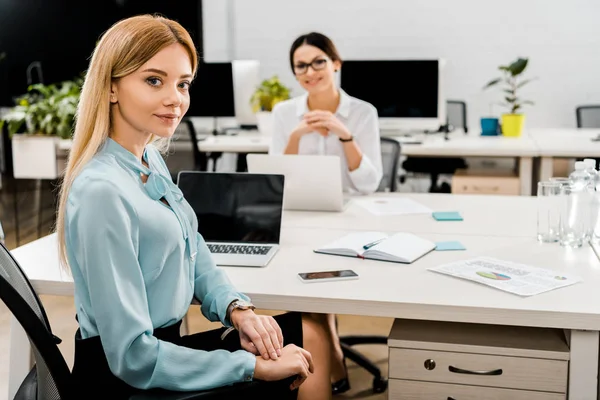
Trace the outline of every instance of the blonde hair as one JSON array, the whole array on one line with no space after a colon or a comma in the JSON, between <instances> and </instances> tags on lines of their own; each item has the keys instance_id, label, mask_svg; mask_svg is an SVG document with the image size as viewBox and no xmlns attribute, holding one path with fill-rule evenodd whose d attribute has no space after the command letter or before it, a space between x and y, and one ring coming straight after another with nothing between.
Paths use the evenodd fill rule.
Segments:
<instances>
[{"instance_id":1,"label":"blonde hair","mask_svg":"<svg viewBox=\"0 0 600 400\"><path fill-rule=\"evenodd\" d=\"M141 15L119 21L103 34L93 53L82 89L77 111L73 142L61 188L56 228L61 266L65 271L69 272L65 235L66 209L69 192L75 179L86 165L96 154L108 137L111 119L110 108L110 91L113 80L129 75L139 68L165 47L179 43L188 51L194 75L197 69L198 58L193 41L189 34L179 23L160 16ZM159 143L153 134L149 142L154 142L160 147L166 143Z\"/></svg>"}]
</instances>

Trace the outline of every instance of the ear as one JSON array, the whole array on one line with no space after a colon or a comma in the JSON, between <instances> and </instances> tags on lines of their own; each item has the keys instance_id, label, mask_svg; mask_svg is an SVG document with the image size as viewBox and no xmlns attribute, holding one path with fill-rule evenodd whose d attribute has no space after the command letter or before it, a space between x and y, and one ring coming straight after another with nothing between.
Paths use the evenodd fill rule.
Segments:
<instances>
[{"instance_id":1,"label":"ear","mask_svg":"<svg viewBox=\"0 0 600 400\"><path fill-rule=\"evenodd\" d=\"M110 103L114 104L118 102L117 93L118 92L117 88L117 84L114 82L111 83L110 96Z\"/></svg>"},{"instance_id":2,"label":"ear","mask_svg":"<svg viewBox=\"0 0 600 400\"><path fill-rule=\"evenodd\" d=\"M338 59L337 61L333 61L332 66L333 64L334 71L337 72L340 70L341 66L341 63Z\"/></svg>"}]
</instances>

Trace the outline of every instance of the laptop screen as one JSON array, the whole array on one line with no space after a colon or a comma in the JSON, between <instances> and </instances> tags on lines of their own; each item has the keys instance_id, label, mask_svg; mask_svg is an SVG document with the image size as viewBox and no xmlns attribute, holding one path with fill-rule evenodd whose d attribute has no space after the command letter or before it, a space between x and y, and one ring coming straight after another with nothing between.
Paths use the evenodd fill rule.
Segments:
<instances>
[{"instance_id":1,"label":"laptop screen","mask_svg":"<svg viewBox=\"0 0 600 400\"><path fill-rule=\"evenodd\" d=\"M184 196L195 212L198 219L198 229L206 242L233 242L260 243L279 244L280 235L283 201L284 175L249 174L245 173L183 172L179 172L178 185Z\"/></svg>"}]
</instances>

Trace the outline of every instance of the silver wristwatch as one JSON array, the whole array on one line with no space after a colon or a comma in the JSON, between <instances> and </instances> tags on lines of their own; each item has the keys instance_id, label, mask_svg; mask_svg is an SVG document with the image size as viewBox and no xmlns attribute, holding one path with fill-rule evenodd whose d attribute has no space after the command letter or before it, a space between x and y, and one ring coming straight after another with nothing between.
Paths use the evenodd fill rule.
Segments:
<instances>
[{"instance_id":1,"label":"silver wristwatch","mask_svg":"<svg viewBox=\"0 0 600 400\"><path fill-rule=\"evenodd\" d=\"M237 300L232 301L228 307L227 312L227 320L231 321L230 317L234 309L244 310L255 310L256 307L251 303L243 300L235 299Z\"/></svg>"}]
</instances>

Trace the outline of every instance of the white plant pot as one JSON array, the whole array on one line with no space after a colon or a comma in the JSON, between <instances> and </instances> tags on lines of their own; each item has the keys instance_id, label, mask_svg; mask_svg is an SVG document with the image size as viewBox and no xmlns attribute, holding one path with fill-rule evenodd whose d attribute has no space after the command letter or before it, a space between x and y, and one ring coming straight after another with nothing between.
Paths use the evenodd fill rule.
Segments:
<instances>
[{"instance_id":1,"label":"white plant pot","mask_svg":"<svg viewBox=\"0 0 600 400\"><path fill-rule=\"evenodd\" d=\"M258 129L261 135L271 136L273 132L274 126L273 116L271 112L260 111L256 113Z\"/></svg>"},{"instance_id":2,"label":"white plant pot","mask_svg":"<svg viewBox=\"0 0 600 400\"><path fill-rule=\"evenodd\" d=\"M63 170L62 166L59 167L59 163L63 164L65 162L57 159L57 149L59 141L58 137L21 134L17 134L12 137L13 172L16 179L56 179Z\"/></svg>"}]
</instances>

